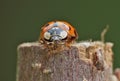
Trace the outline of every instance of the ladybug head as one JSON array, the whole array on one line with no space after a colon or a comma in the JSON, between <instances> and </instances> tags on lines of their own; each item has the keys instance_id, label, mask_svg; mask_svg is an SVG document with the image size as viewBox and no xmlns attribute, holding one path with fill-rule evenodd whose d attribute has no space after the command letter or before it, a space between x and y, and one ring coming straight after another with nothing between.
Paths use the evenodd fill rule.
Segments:
<instances>
[{"instance_id":1,"label":"ladybug head","mask_svg":"<svg viewBox=\"0 0 120 81\"><path fill-rule=\"evenodd\" d=\"M64 30L56 26L54 27L53 27L48 30L44 33L44 39L49 42L52 42L64 40L66 39L68 34L67 31Z\"/></svg>"}]
</instances>

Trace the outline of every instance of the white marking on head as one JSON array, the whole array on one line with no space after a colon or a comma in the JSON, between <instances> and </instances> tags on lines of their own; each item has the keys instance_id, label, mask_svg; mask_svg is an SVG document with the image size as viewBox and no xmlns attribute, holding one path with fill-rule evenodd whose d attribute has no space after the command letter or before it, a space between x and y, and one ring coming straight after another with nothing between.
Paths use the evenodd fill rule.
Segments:
<instances>
[{"instance_id":1,"label":"white marking on head","mask_svg":"<svg viewBox=\"0 0 120 81\"><path fill-rule=\"evenodd\" d=\"M44 38L48 40L49 40L51 36L49 32L45 32L44 34Z\"/></svg>"},{"instance_id":2,"label":"white marking on head","mask_svg":"<svg viewBox=\"0 0 120 81\"><path fill-rule=\"evenodd\" d=\"M66 31L62 31L60 34L60 35L62 38L62 39L66 38L68 34L67 33Z\"/></svg>"}]
</instances>

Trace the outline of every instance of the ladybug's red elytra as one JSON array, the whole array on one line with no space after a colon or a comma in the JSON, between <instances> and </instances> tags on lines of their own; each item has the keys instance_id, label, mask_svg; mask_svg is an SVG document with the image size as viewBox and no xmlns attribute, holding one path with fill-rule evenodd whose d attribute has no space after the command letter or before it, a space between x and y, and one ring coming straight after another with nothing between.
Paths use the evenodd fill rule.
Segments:
<instances>
[{"instance_id":1,"label":"ladybug's red elytra","mask_svg":"<svg viewBox=\"0 0 120 81\"><path fill-rule=\"evenodd\" d=\"M74 27L67 22L63 21L53 21L49 22L42 27L41 30L39 42L42 42L45 46L49 47L53 47L51 48L56 49L60 47L61 46L66 46L70 47L73 42L78 38L78 36L77 32Z\"/></svg>"}]
</instances>

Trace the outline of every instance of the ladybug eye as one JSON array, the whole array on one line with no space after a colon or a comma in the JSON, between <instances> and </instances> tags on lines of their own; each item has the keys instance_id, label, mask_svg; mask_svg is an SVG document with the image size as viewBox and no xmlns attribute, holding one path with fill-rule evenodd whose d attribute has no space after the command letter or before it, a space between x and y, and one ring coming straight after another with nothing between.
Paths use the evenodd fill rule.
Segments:
<instances>
[{"instance_id":1,"label":"ladybug eye","mask_svg":"<svg viewBox=\"0 0 120 81\"><path fill-rule=\"evenodd\" d=\"M45 32L44 34L44 38L48 40L50 39L51 35L49 32Z\"/></svg>"},{"instance_id":2,"label":"ladybug eye","mask_svg":"<svg viewBox=\"0 0 120 81\"><path fill-rule=\"evenodd\" d=\"M60 35L62 38L63 39L67 37L67 32L65 31L61 31Z\"/></svg>"}]
</instances>

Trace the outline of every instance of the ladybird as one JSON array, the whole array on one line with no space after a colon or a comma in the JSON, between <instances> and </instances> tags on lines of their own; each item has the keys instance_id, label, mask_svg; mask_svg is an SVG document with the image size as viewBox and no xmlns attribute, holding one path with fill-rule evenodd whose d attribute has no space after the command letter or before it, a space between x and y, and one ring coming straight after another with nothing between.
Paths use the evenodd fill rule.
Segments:
<instances>
[{"instance_id":1,"label":"ladybird","mask_svg":"<svg viewBox=\"0 0 120 81\"><path fill-rule=\"evenodd\" d=\"M77 38L78 38L78 34L74 27L67 22L65 21L52 21L50 22L49 22L42 27L41 30L40 35L39 42L42 42L44 45L45 46L50 48L54 50L58 48L58 49L62 46L70 47L72 43L74 43Z\"/></svg>"}]
</instances>

